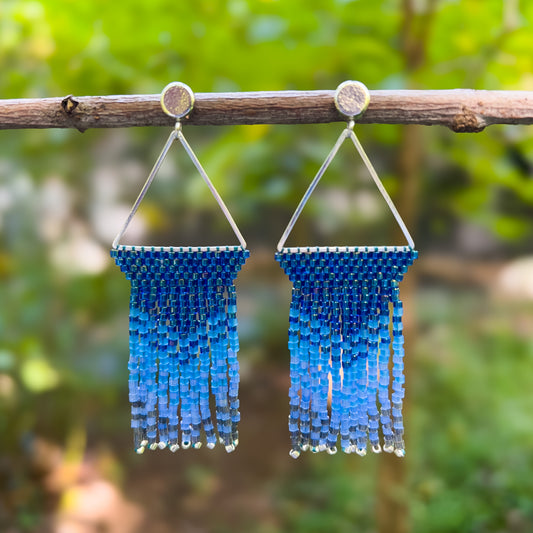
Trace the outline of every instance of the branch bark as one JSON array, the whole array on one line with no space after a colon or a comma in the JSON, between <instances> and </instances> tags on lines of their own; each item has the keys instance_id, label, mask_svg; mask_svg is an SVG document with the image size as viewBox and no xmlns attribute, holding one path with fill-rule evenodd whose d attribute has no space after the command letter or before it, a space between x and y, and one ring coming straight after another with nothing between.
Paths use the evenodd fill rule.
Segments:
<instances>
[{"instance_id":1,"label":"branch bark","mask_svg":"<svg viewBox=\"0 0 533 533\"><path fill-rule=\"evenodd\" d=\"M493 124L533 124L533 91L484 91L464 89L449 90L384 90L370 91L371 99L368 109L358 122L363 123L443 125L457 132L478 132ZM0 100L0 129L12 129L75 128L81 131L91 128L107 128L153 126L172 126L173 119L164 114L161 108L159 95L93 96L76 97L71 95L63 98L25 99ZM283 124L298 124L340 122L346 120L336 109L333 101L334 91L280 91L276 92L196 93L195 109L183 120L183 124L202 125Z\"/></svg>"}]
</instances>

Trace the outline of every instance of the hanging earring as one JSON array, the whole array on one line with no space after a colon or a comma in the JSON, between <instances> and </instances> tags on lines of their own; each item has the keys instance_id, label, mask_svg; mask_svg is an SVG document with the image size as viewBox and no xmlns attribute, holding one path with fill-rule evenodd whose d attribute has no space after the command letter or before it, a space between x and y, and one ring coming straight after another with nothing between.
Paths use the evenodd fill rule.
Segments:
<instances>
[{"instance_id":1,"label":"hanging earring","mask_svg":"<svg viewBox=\"0 0 533 533\"><path fill-rule=\"evenodd\" d=\"M134 446L138 454L146 449L168 448L173 452L180 448L200 448L202 431L209 449L214 448L217 438L229 453L238 445L239 402L238 398L239 376L236 295L233 282L249 254L244 240L231 215L184 136L180 119L192 112L195 95L187 85L174 81L162 91L161 102L163 111L176 119L176 124L139 195L124 225L113 242L111 255L131 284L129 327L129 398L131 405ZM239 241L240 246L194 247L152 247L119 245L120 241L175 140L179 141L218 203ZM210 399L212 394L217 417L212 418Z\"/></svg>"},{"instance_id":2,"label":"hanging earring","mask_svg":"<svg viewBox=\"0 0 533 533\"><path fill-rule=\"evenodd\" d=\"M405 455L402 403L404 397L402 303L399 297L399 284L408 268L417 257L412 238L353 131L355 117L361 115L369 105L369 92L361 82L347 81L339 86L335 94L336 107L349 121L300 202L278 244L276 258L293 284L289 316L290 386L289 393L290 403L289 430L292 447L290 454L295 459L304 451L336 453L339 433L343 452L365 455L368 440L374 453L381 452L379 429L381 424L383 450L401 457ZM401 228L408 243L406 247L324 247L284 248L284 244L310 196L346 138L351 139L380 192ZM389 363L391 352L393 361L392 372L392 393L389 397L390 376ZM328 408L328 398L331 391L331 404Z\"/></svg>"}]
</instances>

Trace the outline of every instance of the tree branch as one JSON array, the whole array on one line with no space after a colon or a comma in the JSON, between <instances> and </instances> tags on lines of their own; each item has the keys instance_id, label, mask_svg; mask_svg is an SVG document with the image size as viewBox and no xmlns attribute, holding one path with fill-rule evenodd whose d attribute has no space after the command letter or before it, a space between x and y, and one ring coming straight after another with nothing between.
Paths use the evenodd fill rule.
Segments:
<instances>
[{"instance_id":1,"label":"tree branch","mask_svg":"<svg viewBox=\"0 0 533 533\"><path fill-rule=\"evenodd\" d=\"M457 132L478 132L493 124L533 124L533 91L482 91L463 89L422 91L418 90L370 91L371 99L368 109L358 122L363 123L443 125ZM150 126L172 126L173 119L164 114L159 103L160 95L94 96L75 97L71 95L65 98L24 99L0 100L0 129L53 128L75 128L81 131L91 128L108 128ZM344 117L336 110L333 99L334 91L281 91L276 92L208 93L196 93L195 109L182 122L194 125L287 124L326 123L345 121Z\"/></svg>"}]
</instances>

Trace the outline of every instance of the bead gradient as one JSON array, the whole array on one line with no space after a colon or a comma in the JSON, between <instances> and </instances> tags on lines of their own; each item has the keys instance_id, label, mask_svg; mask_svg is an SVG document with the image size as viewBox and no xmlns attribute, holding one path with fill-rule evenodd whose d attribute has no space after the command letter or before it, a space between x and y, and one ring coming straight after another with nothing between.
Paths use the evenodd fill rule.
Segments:
<instances>
[{"instance_id":1,"label":"bead gradient","mask_svg":"<svg viewBox=\"0 0 533 533\"><path fill-rule=\"evenodd\" d=\"M293 284L289 316L288 348L290 352L289 429L291 444L291 457L298 457L301 451L336 453L338 440L344 452L366 455L368 441L375 454L384 451L401 456L405 454L402 411L404 393L402 303L399 297L399 283L419 253L409 248L363 248L347 249L282 249L275 257ZM389 368L392 353L392 384Z\"/></svg>"},{"instance_id":2,"label":"bead gradient","mask_svg":"<svg viewBox=\"0 0 533 533\"><path fill-rule=\"evenodd\" d=\"M145 448L158 449L201 448L203 440L210 449L219 441L227 451L233 451L238 442L239 402L238 398L239 378L236 296L233 282L250 252L238 247L221 247L205 249L129 247L121 246L111 251L111 255L131 284L129 323L129 394L135 450L141 454Z\"/></svg>"}]
</instances>

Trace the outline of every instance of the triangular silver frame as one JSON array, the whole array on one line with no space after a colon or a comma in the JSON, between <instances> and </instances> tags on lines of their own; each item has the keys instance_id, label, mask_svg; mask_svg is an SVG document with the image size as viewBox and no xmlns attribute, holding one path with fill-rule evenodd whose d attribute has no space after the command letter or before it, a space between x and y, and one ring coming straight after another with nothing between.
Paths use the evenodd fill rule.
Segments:
<instances>
[{"instance_id":1,"label":"triangular silver frame","mask_svg":"<svg viewBox=\"0 0 533 533\"><path fill-rule=\"evenodd\" d=\"M230 212L183 134L180 119L191 111L194 103L194 94L188 86L180 82L174 82L166 86L161 95L161 104L164 112L177 119L175 127L170 134L163 149L155 163L132 208L123 226L112 243L112 248L117 249L120 245L120 241L130 224L164 160L175 140L179 140L184 149L208 187L234 232L242 249L246 249L246 243ZM201 247L202 250L208 249L227 248L224 246L215 246L211 247ZM180 99L172 99L177 93ZM169 97L168 102L164 97Z\"/></svg>"},{"instance_id":2,"label":"triangular silver frame","mask_svg":"<svg viewBox=\"0 0 533 533\"><path fill-rule=\"evenodd\" d=\"M277 250L281 252L291 232L303 209L322 177L334 158L341 146L347 138L351 139L381 194L400 227L411 249L415 247L414 241L393 202L383 185L381 181L353 130L354 125L354 121L351 119L347 126L342 132L311 183L308 188L291 218L277 246ZM334 248L345 248L341 246ZM366 246L362 248L370 248Z\"/></svg>"}]
</instances>

